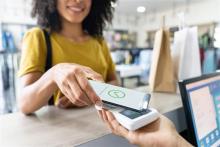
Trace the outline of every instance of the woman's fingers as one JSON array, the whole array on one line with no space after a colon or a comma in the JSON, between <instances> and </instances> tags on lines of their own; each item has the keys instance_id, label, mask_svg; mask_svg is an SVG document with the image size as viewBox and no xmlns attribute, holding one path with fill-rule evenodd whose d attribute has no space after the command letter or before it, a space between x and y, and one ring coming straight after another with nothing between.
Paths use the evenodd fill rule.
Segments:
<instances>
[{"instance_id":1,"label":"woman's fingers","mask_svg":"<svg viewBox=\"0 0 220 147\"><path fill-rule=\"evenodd\" d=\"M62 83L62 84L61 88L60 88L63 94L74 104L78 106L80 106L91 105L92 103L88 98L86 95L79 86L79 85L76 80L75 76L74 75L72 76L68 76L70 77L66 78L66 81Z\"/></svg>"},{"instance_id":2,"label":"woman's fingers","mask_svg":"<svg viewBox=\"0 0 220 147\"><path fill-rule=\"evenodd\" d=\"M75 105L80 107L84 106L88 106L86 103L81 100L79 99L81 98L77 98L73 93L69 85L67 86L62 90L61 90L65 96L66 96L69 101Z\"/></svg>"},{"instance_id":3,"label":"woman's fingers","mask_svg":"<svg viewBox=\"0 0 220 147\"><path fill-rule=\"evenodd\" d=\"M70 99L74 96L72 95L74 94L70 93L70 89L69 85L65 84L64 83L60 89L62 93L67 99Z\"/></svg>"},{"instance_id":4,"label":"woman's fingers","mask_svg":"<svg viewBox=\"0 0 220 147\"><path fill-rule=\"evenodd\" d=\"M85 104L80 102L81 101L76 101L75 103L71 103L70 101L70 105L67 107L74 107L72 106L81 107L89 106Z\"/></svg>"},{"instance_id":5,"label":"woman's fingers","mask_svg":"<svg viewBox=\"0 0 220 147\"><path fill-rule=\"evenodd\" d=\"M104 82L103 77L99 74L91 69L92 68L87 67L83 67L83 70L86 77L96 81Z\"/></svg>"},{"instance_id":6,"label":"woman's fingers","mask_svg":"<svg viewBox=\"0 0 220 147\"><path fill-rule=\"evenodd\" d=\"M62 97L58 100L58 105L57 103L58 107L63 108L70 108L75 106L79 107L88 106L80 102L76 101L75 101L74 105L66 96L64 96Z\"/></svg>"},{"instance_id":7,"label":"woman's fingers","mask_svg":"<svg viewBox=\"0 0 220 147\"><path fill-rule=\"evenodd\" d=\"M54 71L53 77L58 86L63 94L73 103L81 106L82 105L90 105L92 104L101 103L101 100L97 95L90 85L88 79L86 78L90 78L94 80L103 81L103 80L102 76L94 71L90 68L83 66L75 64L61 64L57 65Z\"/></svg>"},{"instance_id":8,"label":"woman's fingers","mask_svg":"<svg viewBox=\"0 0 220 147\"><path fill-rule=\"evenodd\" d=\"M68 103L68 99L64 96L60 98L59 99L57 105L58 107L62 108L66 108L66 106Z\"/></svg>"},{"instance_id":9,"label":"woman's fingers","mask_svg":"<svg viewBox=\"0 0 220 147\"><path fill-rule=\"evenodd\" d=\"M87 105L91 105L92 103L89 99L85 93L81 88L75 77L76 76L71 77L74 79L69 81L68 82L68 83L74 96L74 97L73 99L78 101Z\"/></svg>"},{"instance_id":10,"label":"woman's fingers","mask_svg":"<svg viewBox=\"0 0 220 147\"><path fill-rule=\"evenodd\" d=\"M93 80L104 82L104 80L102 76L98 73L93 70L89 67L75 64L71 64L73 65L80 69L85 73L87 79L88 78L89 78Z\"/></svg>"},{"instance_id":11,"label":"woman's fingers","mask_svg":"<svg viewBox=\"0 0 220 147\"><path fill-rule=\"evenodd\" d=\"M81 88L86 94L87 96L93 104L100 103L101 103L101 100L97 95L90 85L88 79L86 77L85 73L83 71L79 70L77 70L75 76L77 80L77 81L79 84Z\"/></svg>"}]
</instances>

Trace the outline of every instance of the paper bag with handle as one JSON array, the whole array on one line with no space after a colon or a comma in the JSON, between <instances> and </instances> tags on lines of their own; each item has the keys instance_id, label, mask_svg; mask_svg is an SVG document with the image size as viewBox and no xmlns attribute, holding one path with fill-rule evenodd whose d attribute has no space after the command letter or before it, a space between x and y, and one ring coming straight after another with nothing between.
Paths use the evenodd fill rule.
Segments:
<instances>
[{"instance_id":1,"label":"paper bag with handle","mask_svg":"<svg viewBox=\"0 0 220 147\"><path fill-rule=\"evenodd\" d=\"M154 47L153 51L152 62L151 67L149 80L149 84L151 91L156 92L176 92L176 85L175 81L174 76L172 61L170 48L169 31L165 29L161 29L156 33Z\"/></svg>"}]
</instances>

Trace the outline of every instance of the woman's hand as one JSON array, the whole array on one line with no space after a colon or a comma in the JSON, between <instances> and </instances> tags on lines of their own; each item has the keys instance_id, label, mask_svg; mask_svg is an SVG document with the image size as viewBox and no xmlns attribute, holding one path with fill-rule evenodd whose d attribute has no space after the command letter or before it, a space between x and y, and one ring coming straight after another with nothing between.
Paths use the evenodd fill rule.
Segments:
<instances>
[{"instance_id":1,"label":"woman's hand","mask_svg":"<svg viewBox=\"0 0 220 147\"><path fill-rule=\"evenodd\" d=\"M62 63L57 65L53 67L53 79L65 97L61 98L61 101L66 101L65 96L73 105L81 107L94 104L101 101L92 88L89 83L88 78L93 80L102 81L103 81L102 76L97 73L91 69L91 68L75 64Z\"/></svg>"},{"instance_id":2,"label":"woman's hand","mask_svg":"<svg viewBox=\"0 0 220 147\"><path fill-rule=\"evenodd\" d=\"M152 123L146 126L135 131L129 131L119 124L114 117L111 112L103 110L102 110L98 112L100 113L99 114L103 120L114 134L121 136L127 139L130 143L135 144L139 146L144 147L152 146L159 147L163 146L164 147L191 146L191 145L182 138L180 137L171 121L165 117L161 115L159 119Z\"/></svg>"},{"instance_id":3,"label":"woman's hand","mask_svg":"<svg viewBox=\"0 0 220 147\"><path fill-rule=\"evenodd\" d=\"M77 106L70 101L66 96L62 96L62 98L61 96L56 104L59 108L66 109L77 107L83 107L88 105Z\"/></svg>"}]
</instances>

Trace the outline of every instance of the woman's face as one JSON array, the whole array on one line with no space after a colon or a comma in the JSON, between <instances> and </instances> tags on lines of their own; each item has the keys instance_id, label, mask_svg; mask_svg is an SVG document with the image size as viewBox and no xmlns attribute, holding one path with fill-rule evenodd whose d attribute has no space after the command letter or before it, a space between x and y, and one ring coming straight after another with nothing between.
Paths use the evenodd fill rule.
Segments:
<instances>
[{"instance_id":1,"label":"woman's face","mask_svg":"<svg viewBox=\"0 0 220 147\"><path fill-rule=\"evenodd\" d=\"M82 23L83 21L87 16L89 14L92 2L92 0L57 0L57 8L60 16L67 21L71 23Z\"/></svg>"}]
</instances>

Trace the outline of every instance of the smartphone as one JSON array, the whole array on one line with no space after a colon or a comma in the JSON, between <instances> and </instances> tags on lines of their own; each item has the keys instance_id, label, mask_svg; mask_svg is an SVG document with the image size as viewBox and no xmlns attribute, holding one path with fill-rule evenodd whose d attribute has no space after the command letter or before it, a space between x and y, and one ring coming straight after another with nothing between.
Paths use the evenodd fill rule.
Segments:
<instances>
[{"instance_id":1,"label":"smartphone","mask_svg":"<svg viewBox=\"0 0 220 147\"><path fill-rule=\"evenodd\" d=\"M145 93L120 87L108 84L95 81L89 80L89 82L92 87L96 93L102 100L104 103L132 110L136 111L140 111L140 112L147 109L150 99L150 94Z\"/></svg>"}]
</instances>

